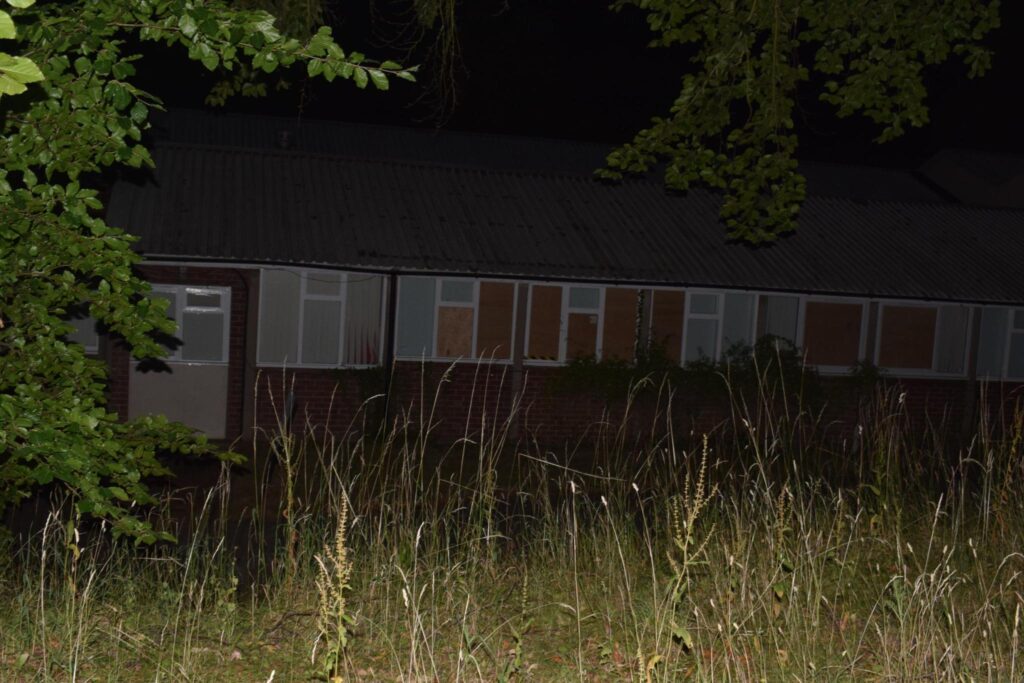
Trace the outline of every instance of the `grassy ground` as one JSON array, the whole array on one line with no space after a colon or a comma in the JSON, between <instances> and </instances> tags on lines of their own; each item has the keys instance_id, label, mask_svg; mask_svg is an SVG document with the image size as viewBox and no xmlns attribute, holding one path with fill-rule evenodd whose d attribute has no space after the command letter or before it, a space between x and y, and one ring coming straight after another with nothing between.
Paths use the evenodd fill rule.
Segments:
<instances>
[{"instance_id":1,"label":"grassy ground","mask_svg":"<svg viewBox=\"0 0 1024 683\"><path fill-rule=\"evenodd\" d=\"M378 681L569 681L1022 680L1021 625L1024 608L1024 460L1020 421L998 431L982 423L962 448L951 448L941 429L910 427L897 400L879 397L856 434L833 439L814 417L765 397L705 439L696 434L636 442L605 426L592 448L554 453L509 441L505 425L496 425L482 438L442 447L398 424L373 437L273 438L273 465L249 475L224 473L211 490L167 492L164 505L150 513L154 524L176 531L181 543L142 549L109 539L95 523L74 518L61 500L35 533L0 553L0 681Z\"/></svg>"}]
</instances>

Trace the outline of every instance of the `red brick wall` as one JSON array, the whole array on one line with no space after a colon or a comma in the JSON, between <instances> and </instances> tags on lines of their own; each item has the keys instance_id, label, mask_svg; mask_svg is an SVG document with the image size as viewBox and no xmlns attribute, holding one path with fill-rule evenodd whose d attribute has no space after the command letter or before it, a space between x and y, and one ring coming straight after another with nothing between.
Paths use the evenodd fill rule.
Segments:
<instances>
[{"instance_id":1,"label":"red brick wall","mask_svg":"<svg viewBox=\"0 0 1024 683\"><path fill-rule=\"evenodd\" d=\"M140 270L153 283L228 286L232 292L230 358L227 421L228 437L251 436L251 425L242 423L246 398L256 396L253 417L257 429L271 434L284 414L288 394L292 395L294 425L300 430L307 424L339 434L386 416L383 399L366 400L384 390L383 370L339 370L260 368L257 373L258 389L253 393L245 387L245 364L254 364L254 344L246 342L246 314L250 293L256 302L257 271L226 268L147 265ZM415 432L429 422L436 443L450 443L466 434L475 439L482 430L501 426L509 416L513 398L513 370L511 365L478 366L474 363L439 363L397 362L391 377L391 390L386 414L390 423L409 424ZM552 392L549 383L556 367L526 366L523 373L522 396L517 424L518 436L553 446L592 438L603 427L614 432L624 423L625 397L607 401L599 395ZM897 396L902 393L907 413L916 423L962 424L966 413L974 414L967 381L947 380L901 379L885 382ZM726 401L679 391L673 396L672 427L678 433L704 433L732 420L730 408ZM852 430L861 419L859 395L836 378L823 378L823 384L832 388L830 405L823 418L831 430ZM626 431L632 436L665 432L664 401L649 395L630 406ZM112 342L108 349L110 372L109 408L123 415L127 413L129 356L124 347ZM996 384L985 388L985 400L993 420L997 422L1024 393L1024 385Z\"/></svg>"}]
</instances>

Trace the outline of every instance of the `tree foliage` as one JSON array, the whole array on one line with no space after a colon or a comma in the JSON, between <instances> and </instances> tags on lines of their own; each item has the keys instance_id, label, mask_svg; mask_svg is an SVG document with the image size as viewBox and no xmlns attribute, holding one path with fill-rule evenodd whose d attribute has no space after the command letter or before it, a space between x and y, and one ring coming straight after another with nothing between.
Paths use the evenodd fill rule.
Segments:
<instances>
[{"instance_id":1,"label":"tree foliage","mask_svg":"<svg viewBox=\"0 0 1024 683\"><path fill-rule=\"evenodd\" d=\"M141 58L128 47L134 41L157 41L212 70L245 68L266 73L301 63L309 77L350 79L359 88L387 89L390 78L413 80L413 73L392 62L375 63L358 52L345 52L325 27L302 40L283 35L268 12L238 8L219 0L86 0L33 4L33 0L6 0L7 6L0 14L0 45L16 54L0 53L0 107L4 116L0 133L0 511L41 486L58 485L74 491L78 511L112 521L115 533L127 533L147 542L158 537L131 512L134 505L151 501L145 478L166 473L159 452L204 453L213 449L186 428L154 416L123 422L106 408L104 363L86 356L81 346L67 341L71 311L82 306L139 360L164 355L156 335L175 333L163 300L146 297L149 287L132 270L139 261L128 233L104 223L96 178L109 167L153 165L142 138L150 109L161 106L157 96L132 85Z\"/></svg>"},{"instance_id":2,"label":"tree foliage","mask_svg":"<svg viewBox=\"0 0 1024 683\"><path fill-rule=\"evenodd\" d=\"M755 243L768 242L794 227L806 189L794 157L798 144L792 112L798 91L812 89L842 117L862 114L880 127L878 141L885 142L929 121L924 78L925 68L959 57L974 78L990 67L991 55L982 42L987 33L998 26L998 0L881 0L869 3L847 0L616 0L615 9L633 6L642 10L653 33L652 47L692 45L694 53L679 93L667 116L657 117L628 144L610 154L601 176L614 179L645 171L665 160L665 183L678 191L701 185L723 193L721 213L730 237Z\"/></svg>"}]
</instances>

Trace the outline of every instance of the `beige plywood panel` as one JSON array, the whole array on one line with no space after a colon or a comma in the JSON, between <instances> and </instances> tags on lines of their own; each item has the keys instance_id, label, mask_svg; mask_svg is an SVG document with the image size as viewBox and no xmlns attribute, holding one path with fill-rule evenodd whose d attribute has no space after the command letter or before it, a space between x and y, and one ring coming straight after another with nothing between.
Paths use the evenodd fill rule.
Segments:
<instances>
[{"instance_id":1,"label":"beige plywood panel","mask_svg":"<svg viewBox=\"0 0 1024 683\"><path fill-rule=\"evenodd\" d=\"M566 353L568 359L584 358L596 356L596 344L598 315L589 313L570 313L568 317L568 329Z\"/></svg>"},{"instance_id":2,"label":"beige plywood panel","mask_svg":"<svg viewBox=\"0 0 1024 683\"><path fill-rule=\"evenodd\" d=\"M477 330L477 357L506 360L511 357L515 288L514 283L481 282L479 290L479 316Z\"/></svg>"},{"instance_id":3,"label":"beige plywood panel","mask_svg":"<svg viewBox=\"0 0 1024 683\"><path fill-rule=\"evenodd\" d=\"M605 294L605 305L603 327L602 357L606 359L615 359L633 362L636 335L638 290L623 288L607 288Z\"/></svg>"},{"instance_id":4,"label":"beige plywood panel","mask_svg":"<svg viewBox=\"0 0 1024 683\"><path fill-rule=\"evenodd\" d=\"M685 311L685 295L684 291L662 290L654 290L652 297L651 330L651 341L653 345L661 349L670 360L679 363L680 359L683 322Z\"/></svg>"},{"instance_id":5,"label":"beige plywood panel","mask_svg":"<svg viewBox=\"0 0 1024 683\"><path fill-rule=\"evenodd\" d=\"M805 314L805 325L803 347L807 363L811 365L838 366L853 366L859 359L862 316L862 305L858 303L818 302L807 302Z\"/></svg>"},{"instance_id":6,"label":"beige plywood panel","mask_svg":"<svg viewBox=\"0 0 1024 683\"><path fill-rule=\"evenodd\" d=\"M473 309L468 307L459 307L439 306L438 311L437 356L444 358L468 358L472 356Z\"/></svg>"},{"instance_id":7,"label":"beige plywood panel","mask_svg":"<svg viewBox=\"0 0 1024 683\"><path fill-rule=\"evenodd\" d=\"M895 306L885 305L882 310L878 359L878 365L883 368L918 369L928 370L932 369L937 312L936 308L915 306Z\"/></svg>"},{"instance_id":8,"label":"beige plywood panel","mask_svg":"<svg viewBox=\"0 0 1024 683\"><path fill-rule=\"evenodd\" d=\"M561 323L562 287L538 285L531 288L531 298L527 358L541 360L557 360L559 355L559 347Z\"/></svg>"}]
</instances>

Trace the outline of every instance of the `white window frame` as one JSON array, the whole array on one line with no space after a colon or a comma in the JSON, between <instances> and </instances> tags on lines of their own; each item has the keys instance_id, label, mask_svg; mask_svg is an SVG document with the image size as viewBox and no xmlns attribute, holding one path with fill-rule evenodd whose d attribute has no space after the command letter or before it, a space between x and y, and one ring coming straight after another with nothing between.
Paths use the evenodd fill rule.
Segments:
<instances>
[{"instance_id":1,"label":"white window frame","mask_svg":"<svg viewBox=\"0 0 1024 683\"><path fill-rule=\"evenodd\" d=\"M168 349L163 359L165 362L189 365L229 365L230 359L231 287L184 284L150 284L153 292L173 293L175 297L175 337L181 339L178 335L183 331L183 317L186 312L199 313L223 313L222 347L220 360L183 360L181 356L182 345L172 351ZM187 305L187 297L189 293L200 294L215 293L219 295L221 305L217 307Z\"/></svg>"},{"instance_id":2,"label":"white window frame","mask_svg":"<svg viewBox=\"0 0 1024 683\"><path fill-rule=\"evenodd\" d=\"M861 310L858 351L857 358L858 362L865 361L868 323L868 319L870 312L870 300L858 297L848 297L828 295L814 295L800 294L800 308L798 320L798 334L797 347L803 352L804 348L806 321L806 309L808 303L823 303L860 304ZM806 362L808 366L815 367L821 375L838 375L849 374L855 365L844 366L840 365L812 365Z\"/></svg>"},{"instance_id":3,"label":"white window frame","mask_svg":"<svg viewBox=\"0 0 1024 683\"><path fill-rule=\"evenodd\" d=\"M577 283L568 283L563 285L562 315L559 351L560 362L567 364L571 360L567 358L568 348L569 316L574 313L586 315L597 315L597 328L595 338L595 359L599 361L603 358L603 339L605 310L606 286L600 285ZM570 292L571 288L590 289L598 289L598 304L597 308L570 307Z\"/></svg>"},{"instance_id":4,"label":"white window frame","mask_svg":"<svg viewBox=\"0 0 1024 683\"><path fill-rule=\"evenodd\" d=\"M479 322L479 297L480 279L460 277L447 277L435 276L435 285L433 327L431 341L431 352L430 357L438 360L451 361L476 360L477 340L477 330ZM443 357L438 354L437 343L439 328L439 310L442 306L454 308L468 308L473 310L473 320L471 334L471 349L468 357ZM442 297L443 285L444 281L470 282L472 286L472 300L468 302L457 302L443 301Z\"/></svg>"},{"instance_id":5,"label":"white window frame","mask_svg":"<svg viewBox=\"0 0 1024 683\"><path fill-rule=\"evenodd\" d=\"M690 335L690 327L688 323L691 319L706 320L713 320L717 321L713 355L707 358L716 364L722 356L721 346L723 334L724 308L725 291L699 288L685 289L683 329L680 356L680 362L682 366L695 361L687 361L686 356L687 343ZM692 313L692 295L709 296L716 296L716 314Z\"/></svg>"},{"instance_id":6,"label":"white window frame","mask_svg":"<svg viewBox=\"0 0 1024 683\"><path fill-rule=\"evenodd\" d=\"M298 357L295 361L277 362L261 362L257 360L257 367L278 367L321 369L334 369L338 368L361 369L379 367L380 363L376 364L344 364L344 356L347 314L347 299L349 279L353 277L367 276L381 278L382 284L378 326L378 358L382 358L386 343L383 332L389 292L389 280L385 275L377 273L360 273L330 269L268 268L260 268L261 273L267 270L280 270L294 273L300 280L296 338L297 342L296 351ZM317 300L340 301L341 306L338 356L339 362L335 364L308 363L302 361L304 313L306 299ZM339 295L308 294L307 288L309 278L322 273L340 274L341 278ZM261 315L267 278L260 276L259 281L259 299ZM259 359L262 342L261 327L257 321L257 347L256 358Z\"/></svg>"},{"instance_id":7,"label":"white window frame","mask_svg":"<svg viewBox=\"0 0 1024 683\"><path fill-rule=\"evenodd\" d=\"M967 377L973 325L975 312L974 307L958 302L925 301L902 299L875 299L870 301L877 304L877 311L875 320L874 349L871 363L890 376L912 378L947 379L962 379ZM887 305L897 307L930 308L936 311L935 325L933 332L932 367L928 369L884 367L880 365L880 357L884 309ZM962 361L963 370L959 373L948 373L935 371L939 342L939 318L942 306L966 306L968 310L967 328ZM1004 361L1004 372L1007 365Z\"/></svg>"},{"instance_id":8,"label":"white window frame","mask_svg":"<svg viewBox=\"0 0 1024 683\"><path fill-rule=\"evenodd\" d=\"M510 343L514 348L519 304L517 285L524 281L498 278L475 278L460 276L446 276L427 274L410 274L397 277L397 297L400 301L403 281L406 277L432 278L435 282L433 320L429 353L423 357L398 354L398 334L394 334L394 356L396 360L423 360L450 363L473 363L483 360L496 365L511 365L514 361L512 347L507 359L478 358L478 334L480 318L480 287L482 283L513 284L513 305ZM473 308L473 323L471 345L471 354L467 357L440 357L437 351L437 339L439 320L439 310L440 306L469 308ZM467 281L473 284L473 302L452 302L442 301L442 285L443 281ZM396 326L401 324L396 311ZM527 334L529 329L527 320Z\"/></svg>"},{"instance_id":9,"label":"white window frame","mask_svg":"<svg viewBox=\"0 0 1024 683\"><path fill-rule=\"evenodd\" d=\"M1020 312L1024 313L1024 307L1006 307L1008 317L1007 326L1007 335L1005 345L1004 356L1002 366L1002 379L1005 381L1020 381L1024 380L1024 376L1015 376L1011 377L1009 373L1010 367L1010 363L1011 343L1015 335L1019 335L1024 336L1024 327L1019 328L1015 327L1015 321L1016 313Z\"/></svg>"}]
</instances>

